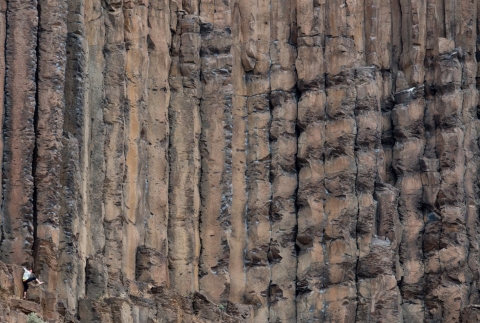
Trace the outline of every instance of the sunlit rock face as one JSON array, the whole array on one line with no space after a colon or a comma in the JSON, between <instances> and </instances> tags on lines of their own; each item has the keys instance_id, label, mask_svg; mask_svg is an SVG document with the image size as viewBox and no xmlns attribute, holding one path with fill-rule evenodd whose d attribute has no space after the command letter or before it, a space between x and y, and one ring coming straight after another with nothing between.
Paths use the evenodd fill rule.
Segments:
<instances>
[{"instance_id":1,"label":"sunlit rock face","mask_svg":"<svg viewBox=\"0 0 480 323\"><path fill-rule=\"evenodd\" d=\"M47 322L123 323L184 322L270 323L349 322L453 322L472 323L480 321L479 174L480 168L477 71L480 0L37 0L0 0L0 162L2 170L0 229L0 322L26 323L28 314L35 311ZM22 266L30 267L45 285L32 284L23 301Z\"/></svg>"}]
</instances>

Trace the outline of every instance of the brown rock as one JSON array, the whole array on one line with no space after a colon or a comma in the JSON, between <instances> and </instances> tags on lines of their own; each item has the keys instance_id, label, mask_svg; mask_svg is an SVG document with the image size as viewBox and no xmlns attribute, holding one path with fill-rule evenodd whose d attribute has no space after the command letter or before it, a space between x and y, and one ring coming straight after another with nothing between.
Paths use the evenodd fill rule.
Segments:
<instances>
[{"instance_id":1,"label":"brown rock","mask_svg":"<svg viewBox=\"0 0 480 323\"><path fill-rule=\"evenodd\" d=\"M37 42L38 14L36 0L25 3L18 1L8 4L7 15L8 25L6 38L5 75L5 106L4 139L5 143L3 165L4 195L2 231L1 259L17 264L33 266L33 247L35 234L33 197L34 189L34 179L32 175L32 168L35 143L35 116L36 98Z\"/></svg>"},{"instance_id":2,"label":"brown rock","mask_svg":"<svg viewBox=\"0 0 480 323\"><path fill-rule=\"evenodd\" d=\"M0 228L0 322L26 322L30 310L53 322L477 322L480 299L478 212L479 149L477 35L479 1L396 0L392 1L318 0L149 0L54 0L22 1L0 1L0 100L5 103L0 112L2 174ZM45 286L32 283L27 302L22 300L22 265L33 267Z\"/></svg>"}]
</instances>

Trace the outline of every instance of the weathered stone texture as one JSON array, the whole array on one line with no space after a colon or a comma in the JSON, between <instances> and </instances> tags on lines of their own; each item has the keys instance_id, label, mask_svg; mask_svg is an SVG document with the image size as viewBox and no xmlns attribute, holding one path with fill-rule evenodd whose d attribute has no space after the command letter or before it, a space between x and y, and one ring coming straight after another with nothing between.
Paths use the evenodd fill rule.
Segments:
<instances>
[{"instance_id":1,"label":"weathered stone texture","mask_svg":"<svg viewBox=\"0 0 480 323\"><path fill-rule=\"evenodd\" d=\"M147 154L146 179L147 187L144 193L146 201L145 222L145 232L144 241L145 247L159 253L162 258L166 258L168 254L168 240L167 233L169 204L168 199L169 168L168 157L168 136L169 132L168 109L170 98L170 88L168 80L171 58L169 52L172 40L170 29L170 9L168 0L150 1L148 16L148 24L149 32L147 38L148 53L147 108L145 120L146 126ZM160 273L152 277L157 285L165 284L168 280L167 262L163 262L157 269Z\"/></svg>"},{"instance_id":2,"label":"weathered stone texture","mask_svg":"<svg viewBox=\"0 0 480 323\"><path fill-rule=\"evenodd\" d=\"M171 11L173 22L176 26L172 42L172 59L169 78L171 93L170 105L168 109L170 130L169 141L169 154L170 172L168 197L169 203L168 239L169 277L170 286L184 296L198 290L199 270L198 266L200 250L199 223L200 202L199 187L201 165L199 144L201 131L200 104L203 88L200 78L201 63L200 54L201 37L200 32L200 20L198 14L198 4L194 1L187 1L183 7L181 2Z\"/></svg>"},{"instance_id":3,"label":"weathered stone texture","mask_svg":"<svg viewBox=\"0 0 480 323\"><path fill-rule=\"evenodd\" d=\"M478 55L479 0L124 0L27 0L0 1L0 142L2 173L0 227L0 322L24 322L32 310L49 322L400 322L478 322L480 315L480 268L478 209L479 130ZM32 284L26 300L22 300L21 265L32 267L45 285Z\"/></svg>"},{"instance_id":4,"label":"weathered stone texture","mask_svg":"<svg viewBox=\"0 0 480 323\"><path fill-rule=\"evenodd\" d=\"M35 122L34 118L36 103L37 38L38 20L37 1L14 1L7 4L7 29L5 53L5 112L4 129L3 174L4 198L3 209L1 257L9 262L26 265L33 266L33 247L36 228L34 227L35 217L33 197L34 193L34 179L32 174L35 144Z\"/></svg>"},{"instance_id":5,"label":"weathered stone texture","mask_svg":"<svg viewBox=\"0 0 480 323\"><path fill-rule=\"evenodd\" d=\"M60 216L61 206L64 196L61 187L61 173L62 163L64 114L65 106L64 93L66 58L66 46L67 28L66 24L67 8L67 1L48 1L40 0L38 5L39 11L39 26L37 52L38 57L37 78L36 134L35 151L34 157L36 161L32 170L35 182L34 193L34 226L34 264L37 272L46 283L45 296L44 319L57 319L57 287L59 279L58 257L60 238Z\"/></svg>"}]
</instances>

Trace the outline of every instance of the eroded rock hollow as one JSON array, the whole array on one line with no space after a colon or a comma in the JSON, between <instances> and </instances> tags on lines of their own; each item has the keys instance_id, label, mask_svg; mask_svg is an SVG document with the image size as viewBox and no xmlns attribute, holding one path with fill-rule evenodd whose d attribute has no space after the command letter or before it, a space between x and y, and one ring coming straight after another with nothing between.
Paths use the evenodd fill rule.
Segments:
<instances>
[{"instance_id":1,"label":"eroded rock hollow","mask_svg":"<svg viewBox=\"0 0 480 323\"><path fill-rule=\"evenodd\" d=\"M311 322L480 322L479 140L480 130L478 104L480 0L37 0L0 0L0 163L2 167L0 230L0 322L26 322L28 313L36 312L47 322L123 323L184 322L306 323ZM31 267L46 285L32 285L23 301L22 266Z\"/></svg>"}]
</instances>

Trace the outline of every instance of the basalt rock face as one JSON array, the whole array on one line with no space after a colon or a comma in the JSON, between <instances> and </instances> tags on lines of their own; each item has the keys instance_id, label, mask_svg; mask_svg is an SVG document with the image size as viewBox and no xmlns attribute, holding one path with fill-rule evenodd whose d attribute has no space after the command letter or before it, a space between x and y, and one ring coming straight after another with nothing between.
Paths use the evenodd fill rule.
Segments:
<instances>
[{"instance_id":1,"label":"basalt rock face","mask_svg":"<svg viewBox=\"0 0 480 323\"><path fill-rule=\"evenodd\" d=\"M480 135L478 77L480 0L0 0L0 127L1 198L0 231L0 322L26 322L28 312L36 312L47 322L141 323L146 322L274 322L456 322L471 323L480 321L480 248L479 205ZM22 266L32 267L45 285L33 285L23 301Z\"/></svg>"}]
</instances>

